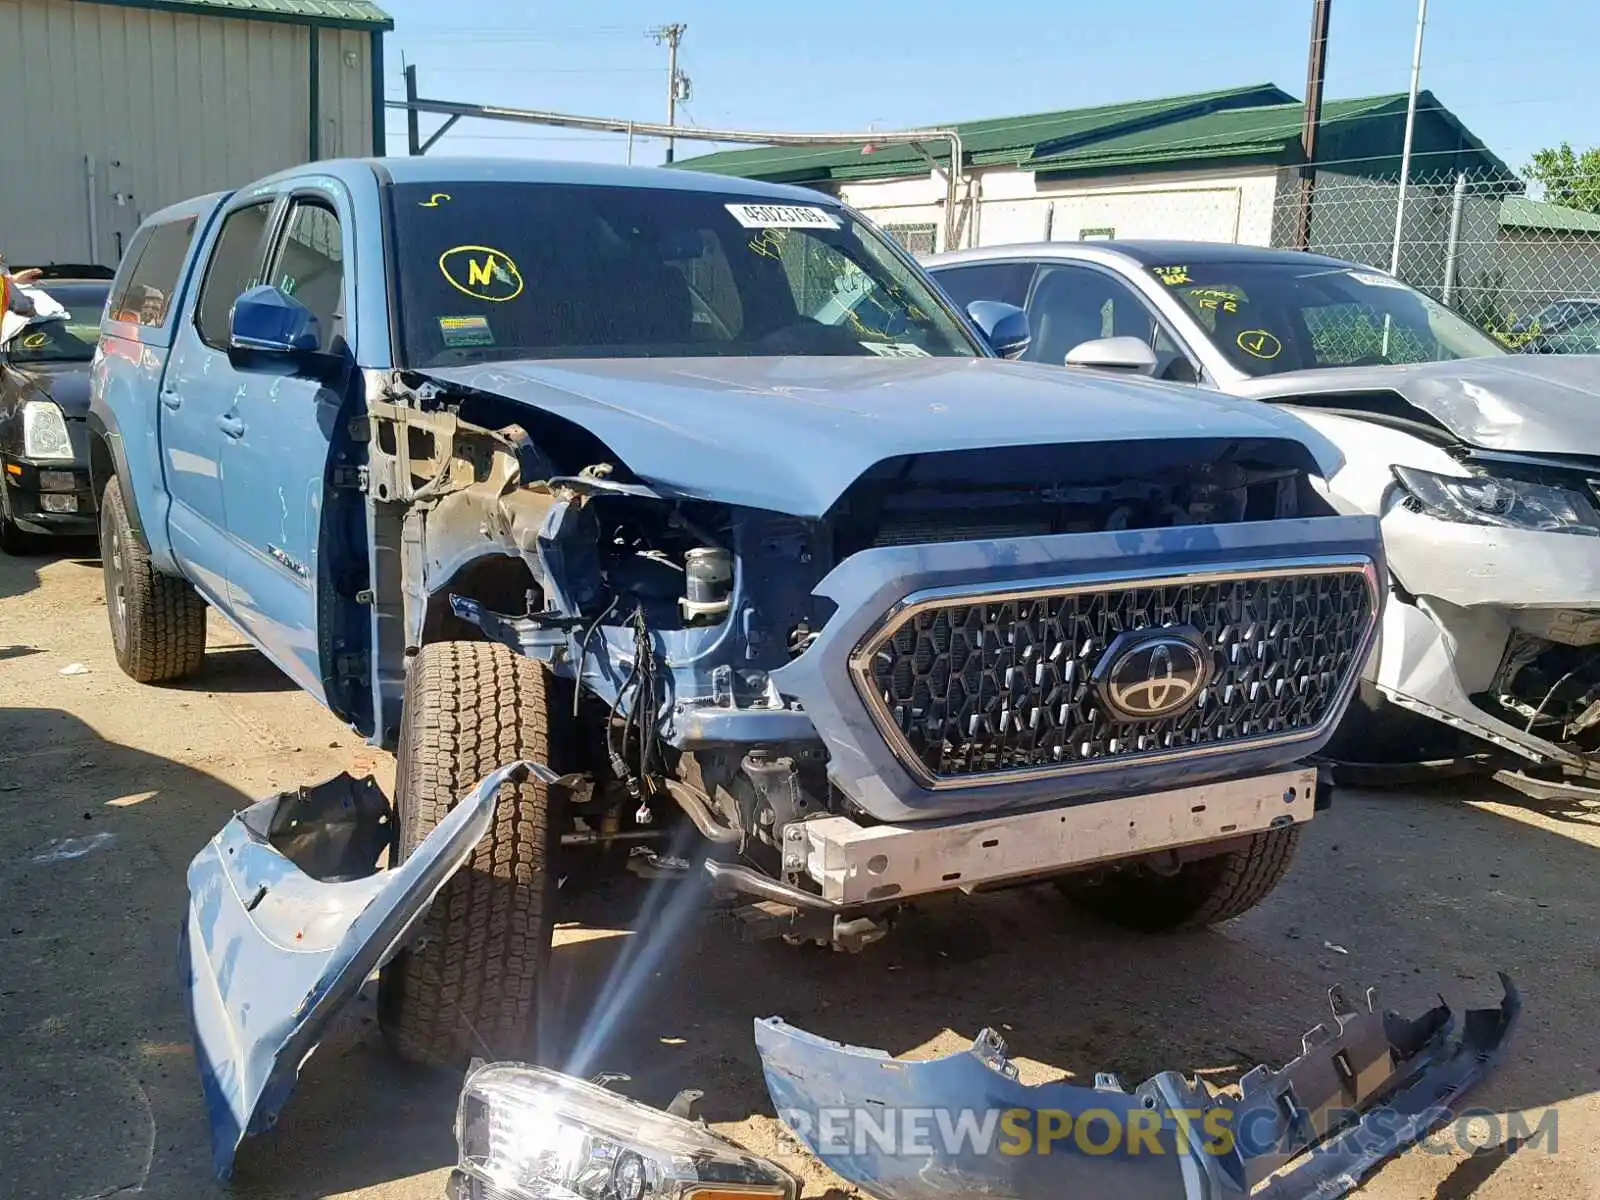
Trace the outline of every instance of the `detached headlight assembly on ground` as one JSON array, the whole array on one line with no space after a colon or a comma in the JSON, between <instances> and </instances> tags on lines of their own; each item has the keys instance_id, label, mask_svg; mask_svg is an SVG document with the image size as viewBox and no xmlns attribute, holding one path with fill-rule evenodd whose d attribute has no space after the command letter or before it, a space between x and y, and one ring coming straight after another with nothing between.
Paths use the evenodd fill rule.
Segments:
<instances>
[{"instance_id":1,"label":"detached headlight assembly on ground","mask_svg":"<svg viewBox=\"0 0 1600 1200\"><path fill-rule=\"evenodd\" d=\"M795 1200L799 1183L787 1171L721 1138L700 1125L632 1101L593 1084L541 1068L503 1063L479 1066L469 1072L463 1087L456 1128L460 1159L449 1186L450 1200Z\"/></svg>"},{"instance_id":2,"label":"detached headlight assembly on ground","mask_svg":"<svg viewBox=\"0 0 1600 1200\"><path fill-rule=\"evenodd\" d=\"M1415 509L1444 520L1519 529L1600 536L1600 513L1586 496L1572 489L1524 481L1482 476L1455 477L1397 465L1391 469Z\"/></svg>"},{"instance_id":3,"label":"detached headlight assembly on ground","mask_svg":"<svg viewBox=\"0 0 1600 1200\"><path fill-rule=\"evenodd\" d=\"M23 457L35 460L72 460L73 454L65 418L60 408L53 401L31 400L22 405L23 429Z\"/></svg>"}]
</instances>

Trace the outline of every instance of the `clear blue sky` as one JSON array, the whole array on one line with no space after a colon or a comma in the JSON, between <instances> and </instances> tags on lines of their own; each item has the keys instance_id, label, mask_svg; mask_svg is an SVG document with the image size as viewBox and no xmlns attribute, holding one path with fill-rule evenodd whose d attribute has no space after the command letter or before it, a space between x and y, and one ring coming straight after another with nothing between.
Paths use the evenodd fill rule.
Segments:
<instances>
[{"instance_id":1,"label":"clear blue sky","mask_svg":"<svg viewBox=\"0 0 1600 1200\"><path fill-rule=\"evenodd\" d=\"M505 0L380 0L397 21L387 41L387 93L400 97L402 60L418 64L422 95L658 121L665 118L666 54L643 31L668 20L687 23L680 65L693 78L694 98L680 110L680 121L707 126L811 131L902 127L1117 102L1268 81L1303 96L1311 0L1123 0L1119 3L1009 0L994 4L865 0L750 5L722 0L624 0L558 7ZM1513 168L1522 168L1535 148L1568 139L1578 147L1600 144L1600 81L1594 53L1600 44L1600 5L1583 0L1430 0L1422 81ZM1403 92L1407 87L1416 14L1415 0L1334 0L1328 66L1328 98ZM440 153L516 155L622 161L625 139L536 127L465 120L438 145ZM390 151L404 153L404 113L389 111ZM659 162L662 146L640 141L635 161ZM680 143L679 157L720 148L702 143ZM423 117L424 136L438 119Z\"/></svg>"}]
</instances>

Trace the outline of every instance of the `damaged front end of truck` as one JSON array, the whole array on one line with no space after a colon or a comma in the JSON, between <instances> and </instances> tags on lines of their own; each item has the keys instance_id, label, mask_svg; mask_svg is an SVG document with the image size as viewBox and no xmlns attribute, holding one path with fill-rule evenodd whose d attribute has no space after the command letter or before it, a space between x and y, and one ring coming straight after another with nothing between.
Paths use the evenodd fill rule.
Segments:
<instances>
[{"instance_id":1,"label":"damaged front end of truck","mask_svg":"<svg viewBox=\"0 0 1600 1200\"><path fill-rule=\"evenodd\" d=\"M932 893L1075 880L1105 896L1120 882L1171 888L1233 855L1274 848L1260 887L1203 910L1221 920L1260 900L1287 869L1299 831L1326 799L1311 758L1340 720L1377 633L1384 557L1373 518L1336 516L1313 484L1329 465L1303 425L1263 407L1102 381L1064 387L1055 372L995 361L851 359L527 362L367 374L364 407L335 463L324 525L320 634L331 705L385 745L396 741L410 658L441 642L493 642L543 666L565 730L531 770L549 791L537 808L551 877L584 878L641 845L665 871L725 899L748 934L857 949L881 936L902 907ZM472 855L438 833L510 788L501 774L439 826L344 881L294 868L261 816L233 821L191 868L190 981L221 1172L244 1134L268 1122L333 1006L406 946L442 881ZM382 926L362 935L333 927L346 918ZM290 954L295 968L274 983L271 963Z\"/></svg>"},{"instance_id":2,"label":"damaged front end of truck","mask_svg":"<svg viewBox=\"0 0 1600 1200\"><path fill-rule=\"evenodd\" d=\"M594 839L656 838L675 821L694 826L714 888L742 901L747 930L856 946L880 934L893 907L929 889L984 887L1052 873L1067 842L1086 844L1109 810L1072 809L1024 835L928 839L910 823L1013 816L1105 794L1169 796L1174 812L1206 813L1197 823L1148 820L1149 835L1109 842L1100 858L1182 863L1312 815L1317 780L1304 767L1337 722L1376 632L1382 553L1370 519L1334 516L1311 483L1323 468L1298 423L1222 399L1183 436L1171 436L1167 395L1085 405L1066 441L1056 400L1012 364L773 361L666 369L652 364L508 365L371 376L363 484L371 517L371 673L377 729L397 729L406 657L433 640L468 638L500 642L575 685L574 711L591 747L576 805ZM1108 710L1097 678L1122 650L1167 628L1203 658L1192 705L1166 719ZM1020 396L1009 447L964 405L973 390ZM918 865L937 853L948 865L934 877ZM741 404L739 427L715 417Z\"/></svg>"}]
</instances>

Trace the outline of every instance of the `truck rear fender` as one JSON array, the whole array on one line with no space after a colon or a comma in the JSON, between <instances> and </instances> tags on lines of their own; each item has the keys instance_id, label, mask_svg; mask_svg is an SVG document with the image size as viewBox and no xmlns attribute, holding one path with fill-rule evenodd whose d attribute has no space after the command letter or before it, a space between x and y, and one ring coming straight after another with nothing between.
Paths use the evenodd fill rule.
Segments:
<instances>
[{"instance_id":1,"label":"truck rear fender","mask_svg":"<svg viewBox=\"0 0 1600 1200\"><path fill-rule=\"evenodd\" d=\"M122 371L143 371L137 360L143 357L139 343L107 338L100 352L134 359L136 364L97 365L93 378L90 408L87 418L91 487L98 500L113 477L122 481L123 499L135 537L147 552L156 568L170 574L181 574L167 537L166 520L169 501L160 470L159 452L155 446L156 413L147 410L153 406L160 375L126 378ZM128 446L117 413L137 418L135 444ZM148 404L140 397L148 389ZM148 388L134 386L149 383Z\"/></svg>"}]
</instances>

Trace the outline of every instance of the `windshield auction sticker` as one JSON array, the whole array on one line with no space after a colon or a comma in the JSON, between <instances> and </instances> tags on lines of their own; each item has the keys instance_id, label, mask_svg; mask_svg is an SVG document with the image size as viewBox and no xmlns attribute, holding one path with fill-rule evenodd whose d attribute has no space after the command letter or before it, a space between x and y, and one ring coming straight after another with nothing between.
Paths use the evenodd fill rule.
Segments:
<instances>
[{"instance_id":1,"label":"windshield auction sticker","mask_svg":"<svg viewBox=\"0 0 1600 1200\"><path fill-rule=\"evenodd\" d=\"M512 300L521 294L524 284L519 269L510 256L495 248L478 245L462 245L446 250L438 260L439 268L445 279L457 290L475 299L497 303Z\"/></svg>"},{"instance_id":2,"label":"windshield auction sticker","mask_svg":"<svg viewBox=\"0 0 1600 1200\"><path fill-rule=\"evenodd\" d=\"M491 346L496 343L486 316L479 315L463 315L459 316L442 316L437 319L444 345L449 348Z\"/></svg>"},{"instance_id":3,"label":"windshield auction sticker","mask_svg":"<svg viewBox=\"0 0 1600 1200\"><path fill-rule=\"evenodd\" d=\"M880 342L862 341L860 344L871 353L881 357L892 358L923 358L930 357L928 351L912 343Z\"/></svg>"},{"instance_id":4,"label":"windshield auction sticker","mask_svg":"<svg viewBox=\"0 0 1600 1200\"><path fill-rule=\"evenodd\" d=\"M827 210L819 207L764 204L730 204L724 205L728 212L746 229L837 229L841 226L838 218Z\"/></svg>"},{"instance_id":5,"label":"windshield auction sticker","mask_svg":"<svg viewBox=\"0 0 1600 1200\"><path fill-rule=\"evenodd\" d=\"M1271 360L1279 356L1283 348L1281 341L1270 332L1258 329L1242 331L1237 335L1236 344L1246 353L1258 359Z\"/></svg>"}]
</instances>

